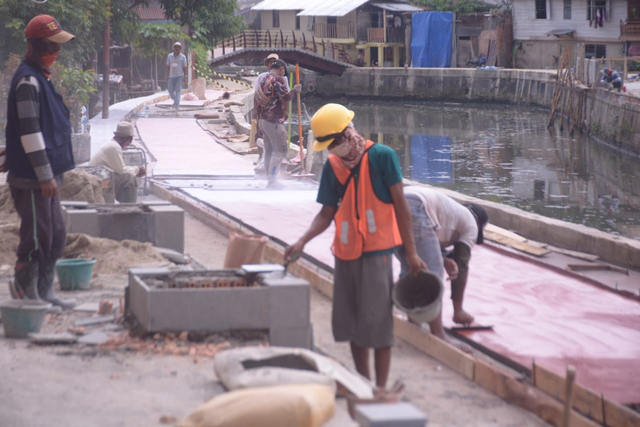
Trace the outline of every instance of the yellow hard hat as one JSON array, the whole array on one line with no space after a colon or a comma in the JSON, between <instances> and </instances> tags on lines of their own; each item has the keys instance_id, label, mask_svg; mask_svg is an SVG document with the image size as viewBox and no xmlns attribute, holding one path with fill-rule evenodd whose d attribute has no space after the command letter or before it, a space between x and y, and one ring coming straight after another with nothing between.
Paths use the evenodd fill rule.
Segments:
<instances>
[{"instance_id":1,"label":"yellow hard hat","mask_svg":"<svg viewBox=\"0 0 640 427\"><path fill-rule=\"evenodd\" d=\"M351 122L355 114L354 112L339 104L329 103L320 108L314 115L311 120L311 127L315 138L313 150L317 152L321 151L328 147L334 140L338 136L346 129Z\"/></svg>"}]
</instances>

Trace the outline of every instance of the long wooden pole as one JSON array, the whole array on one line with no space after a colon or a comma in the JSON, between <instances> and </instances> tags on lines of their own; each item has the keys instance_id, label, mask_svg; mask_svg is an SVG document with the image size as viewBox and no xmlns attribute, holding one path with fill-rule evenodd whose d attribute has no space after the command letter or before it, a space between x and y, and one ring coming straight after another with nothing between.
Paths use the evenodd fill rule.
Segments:
<instances>
[{"instance_id":1,"label":"long wooden pole","mask_svg":"<svg viewBox=\"0 0 640 427\"><path fill-rule=\"evenodd\" d=\"M297 102L298 124L299 141L300 153L300 157L301 169L302 173L305 173L304 161L303 140L302 120L301 111L301 97L300 92L297 92ZM299 64L296 64L296 84L299 85L300 81Z\"/></svg>"},{"instance_id":2,"label":"long wooden pole","mask_svg":"<svg viewBox=\"0 0 640 427\"><path fill-rule=\"evenodd\" d=\"M291 128L292 124L291 122L292 108L292 104L293 103L289 102L288 111L288 133L287 150L289 150L291 142ZM293 74L291 71L289 78L289 90L292 90L293 84Z\"/></svg>"},{"instance_id":3,"label":"long wooden pole","mask_svg":"<svg viewBox=\"0 0 640 427\"><path fill-rule=\"evenodd\" d=\"M109 77L110 61L110 2L107 2L106 9L107 7L107 12L106 23L103 35L103 94L102 119L109 118L109 103L110 99L109 86L110 81Z\"/></svg>"},{"instance_id":4,"label":"long wooden pole","mask_svg":"<svg viewBox=\"0 0 640 427\"><path fill-rule=\"evenodd\" d=\"M563 427L570 427L571 423L571 419L573 403L574 389L574 384L576 376L576 368L570 365L566 368L565 391L564 414Z\"/></svg>"}]
</instances>

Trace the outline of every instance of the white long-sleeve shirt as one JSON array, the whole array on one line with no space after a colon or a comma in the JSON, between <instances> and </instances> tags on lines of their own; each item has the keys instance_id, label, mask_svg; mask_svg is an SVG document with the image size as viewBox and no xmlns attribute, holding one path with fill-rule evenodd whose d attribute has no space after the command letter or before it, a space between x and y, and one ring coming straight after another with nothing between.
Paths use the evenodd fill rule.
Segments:
<instances>
[{"instance_id":1,"label":"white long-sleeve shirt","mask_svg":"<svg viewBox=\"0 0 640 427\"><path fill-rule=\"evenodd\" d=\"M88 166L103 166L107 167L117 174L130 173L137 177L140 169L136 166L125 166L123 159L123 152L121 147L115 140L111 140L99 149L91 159Z\"/></svg>"}]
</instances>

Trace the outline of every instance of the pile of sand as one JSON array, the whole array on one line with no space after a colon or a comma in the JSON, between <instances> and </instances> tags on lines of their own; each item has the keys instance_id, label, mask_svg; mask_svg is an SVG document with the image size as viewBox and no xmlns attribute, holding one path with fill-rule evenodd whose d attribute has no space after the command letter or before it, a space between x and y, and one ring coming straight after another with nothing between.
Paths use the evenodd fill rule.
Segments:
<instances>
[{"instance_id":1,"label":"pile of sand","mask_svg":"<svg viewBox=\"0 0 640 427\"><path fill-rule=\"evenodd\" d=\"M15 254L19 241L19 222L12 222L14 223L0 224L0 265L14 265L17 259Z\"/></svg>"},{"instance_id":2,"label":"pile of sand","mask_svg":"<svg viewBox=\"0 0 640 427\"><path fill-rule=\"evenodd\" d=\"M117 241L109 239L93 237L83 234L72 233L67 235L67 245L65 249L65 257L78 257L95 258L97 261L92 272L96 274L108 275L117 274L126 274L131 267L140 267L158 265L166 265L168 261L149 243L145 243L129 240Z\"/></svg>"},{"instance_id":3,"label":"pile of sand","mask_svg":"<svg viewBox=\"0 0 640 427\"><path fill-rule=\"evenodd\" d=\"M85 201L91 203L105 203L102 193L102 179L96 176L79 169L74 169L64 174L64 183L60 190L60 198L64 201Z\"/></svg>"}]
</instances>

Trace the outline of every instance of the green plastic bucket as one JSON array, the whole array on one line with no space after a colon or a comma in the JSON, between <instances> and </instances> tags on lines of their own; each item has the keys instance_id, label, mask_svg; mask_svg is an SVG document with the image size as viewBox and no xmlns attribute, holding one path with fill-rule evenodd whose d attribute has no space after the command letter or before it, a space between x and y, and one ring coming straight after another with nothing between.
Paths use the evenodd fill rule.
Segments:
<instances>
[{"instance_id":1,"label":"green plastic bucket","mask_svg":"<svg viewBox=\"0 0 640 427\"><path fill-rule=\"evenodd\" d=\"M30 333L35 333L39 332L46 312L51 306L51 304L40 300L9 300L0 302L0 311L2 315L2 322L6 338L25 338Z\"/></svg>"},{"instance_id":2,"label":"green plastic bucket","mask_svg":"<svg viewBox=\"0 0 640 427\"><path fill-rule=\"evenodd\" d=\"M419 323L428 323L435 319L440 313L443 290L443 285L441 279L436 275L431 272L425 271L421 271L418 275L414 275L410 272L401 277L394 287L392 295L395 305L409 316L413 320Z\"/></svg>"},{"instance_id":3,"label":"green plastic bucket","mask_svg":"<svg viewBox=\"0 0 640 427\"><path fill-rule=\"evenodd\" d=\"M89 289L92 273L93 266L97 260L93 259L68 259L57 261L56 268L61 289L66 290Z\"/></svg>"}]
</instances>

